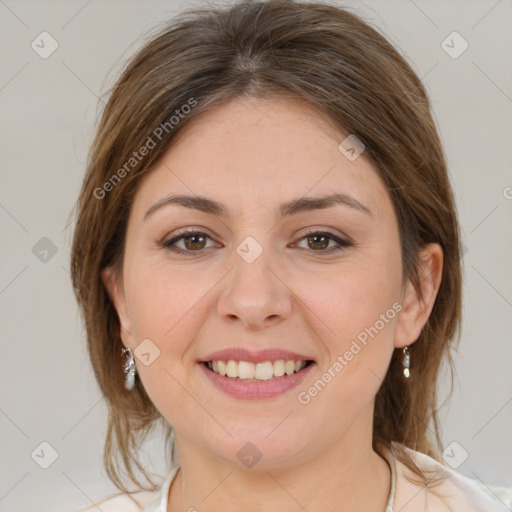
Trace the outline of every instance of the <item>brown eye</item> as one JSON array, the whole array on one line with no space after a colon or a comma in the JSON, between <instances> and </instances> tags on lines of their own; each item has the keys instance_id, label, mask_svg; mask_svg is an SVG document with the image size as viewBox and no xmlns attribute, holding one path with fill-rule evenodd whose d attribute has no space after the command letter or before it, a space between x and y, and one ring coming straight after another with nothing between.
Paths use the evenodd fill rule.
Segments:
<instances>
[{"instance_id":1,"label":"brown eye","mask_svg":"<svg viewBox=\"0 0 512 512\"><path fill-rule=\"evenodd\" d=\"M194 234L189 236L183 237L184 243L187 249L192 250L196 250L204 248L205 240L206 242L206 237L203 236L198 234Z\"/></svg>"},{"instance_id":2,"label":"brown eye","mask_svg":"<svg viewBox=\"0 0 512 512\"><path fill-rule=\"evenodd\" d=\"M177 253L184 254L188 254L201 251L206 248L207 240L211 238L203 232L195 231L191 231L187 232L183 232L177 236L163 243L162 246ZM181 246L177 246L178 242L184 244Z\"/></svg>"},{"instance_id":3,"label":"brown eye","mask_svg":"<svg viewBox=\"0 0 512 512\"><path fill-rule=\"evenodd\" d=\"M347 248L352 246L352 243L340 238L332 233L328 232L313 232L306 234L301 240L307 240L307 247L304 248L314 252L323 253L329 253ZM330 242L334 242L333 246L329 247Z\"/></svg>"},{"instance_id":4,"label":"brown eye","mask_svg":"<svg viewBox=\"0 0 512 512\"><path fill-rule=\"evenodd\" d=\"M197 231L183 232L175 237L163 243L163 247L179 254L188 254L199 253L210 247L206 245L208 240L211 239L207 234ZM300 241L307 240L307 245L304 249L323 254L329 253L341 250L352 246L352 243L340 238L332 233L326 232L312 232L305 235ZM330 242L334 242L333 246L329 247ZM179 242L183 246L178 246Z\"/></svg>"},{"instance_id":5,"label":"brown eye","mask_svg":"<svg viewBox=\"0 0 512 512\"><path fill-rule=\"evenodd\" d=\"M323 250L327 249L327 248L329 244L330 238L324 235L313 235L307 237L309 248L314 249L318 249Z\"/></svg>"}]
</instances>

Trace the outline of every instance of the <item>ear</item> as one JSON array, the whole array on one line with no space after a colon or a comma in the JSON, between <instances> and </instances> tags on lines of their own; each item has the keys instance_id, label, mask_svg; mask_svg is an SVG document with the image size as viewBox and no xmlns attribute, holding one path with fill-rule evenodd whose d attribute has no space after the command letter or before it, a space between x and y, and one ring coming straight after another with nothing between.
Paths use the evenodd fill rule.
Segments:
<instances>
[{"instance_id":1,"label":"ear","mask_svg":"<svg viewBox=\"0 0 512 512\"><path fill-rule=\"evenodd\" d=\"M112 267L106 267L101 273L101 277L104 285L115 308L119 318L120 326L120 335L124 345L127 347L131 347L131 327L127 309L122 280L117 274Z\"/></svg>"},{"instance_id":2,"label":"ear","mask_svg":"<svg viewBox=\"0 0 512 512\"><path fill-rule=\"evenodd\" d=\"M418 338L431 313L441 282L442 277L443 259L443 252L441 246L436 243L432 243L425 246L420 252L420 268L419 273L422 298L409 280L403 288L400 301L402 309L398 315L394 346L398 348L402 348L415 342Z\"/></svg>"}]
</instances>

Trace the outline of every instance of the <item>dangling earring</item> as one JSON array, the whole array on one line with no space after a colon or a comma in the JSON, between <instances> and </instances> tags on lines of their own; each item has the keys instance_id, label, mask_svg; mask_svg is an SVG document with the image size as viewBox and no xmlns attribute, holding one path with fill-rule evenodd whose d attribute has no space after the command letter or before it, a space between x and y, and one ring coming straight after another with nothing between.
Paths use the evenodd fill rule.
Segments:
<instances>
[{"instance_id":1,"label":"dangling earring","mask_svg":"<svg viewBox=\"0 0 512 512\"><path fill-rule=\"evenodd\" d=\"M409 378L410 376L410 356L408 348L408 346L407 346L403 348L403 353L404 355L403 360L403 364L404 368L403 371L405 378Z\"/></svg>"},{"instance_id":2,"label":"dangling earring","mask_svg":"<svg viewBox=\"0 0 512 512\"><path fill-rule=\"evenodd\" d=\"M125 361L122 367L125 374L125 387L127 390L131 390L134 388L136 371L136 367L131 349L127 348L123 348L120 355L125 356Z\"/></svg>"}]
</instances>

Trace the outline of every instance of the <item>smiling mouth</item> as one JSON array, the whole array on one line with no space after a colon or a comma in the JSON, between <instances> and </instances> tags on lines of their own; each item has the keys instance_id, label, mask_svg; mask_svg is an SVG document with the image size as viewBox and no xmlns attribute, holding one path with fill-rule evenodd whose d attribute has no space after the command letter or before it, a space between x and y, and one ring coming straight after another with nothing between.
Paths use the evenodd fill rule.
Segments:
<instances>
[{"instance_id":1,"label":"smiling mouth","mask_svg":"<svg viewBox=\"0 0 512 512\"><path fill-rule=\"evenodd\" d=\"M219 375L233 380L245 382L256 382L272 380L283 378L294 374L299 373L312 364L312 360L299 361L289 360L280 360L255 363L247 361L222 360L216 361L205 361L202 363L208 370Z\"/></svg>"}]
</instances>

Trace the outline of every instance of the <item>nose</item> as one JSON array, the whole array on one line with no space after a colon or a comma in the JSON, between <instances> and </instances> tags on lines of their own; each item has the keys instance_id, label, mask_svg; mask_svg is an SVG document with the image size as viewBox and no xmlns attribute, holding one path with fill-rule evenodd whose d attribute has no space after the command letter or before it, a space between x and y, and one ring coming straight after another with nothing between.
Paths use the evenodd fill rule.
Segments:
<instances>
[{"instance_id":1,"label":"nose","mask_svg":"<svg viewBox=\"0 0 512 512\"><path fill-rule=\"evenodd\" d=\"M293 298L292 293L277 270L268 266L265 251L254 261L250 264L237 254L234 258L234 268L228 275L218 299L218 312L223 319L233 323L240 322L249 330L258 330L279 323L291 314Z\"/></svg>"}]
</instances>

